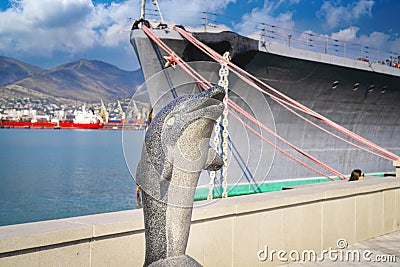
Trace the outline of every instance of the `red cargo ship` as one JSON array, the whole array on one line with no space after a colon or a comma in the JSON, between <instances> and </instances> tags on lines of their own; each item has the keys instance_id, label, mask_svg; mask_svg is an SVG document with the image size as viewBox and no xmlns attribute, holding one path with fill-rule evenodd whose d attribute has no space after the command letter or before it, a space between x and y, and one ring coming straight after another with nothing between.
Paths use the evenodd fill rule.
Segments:
<instances>
[{"instance_id":1,"label":"red cargo ship","mask_svg":"<svg viewBox=\"0 0 400 267\"><path fill-rule=\"evenodd\" d=\"M51 129L100 129L104 128L104 124L100 118L96 116L93 112L87 111L83 105L82 110L75 111L71 118L66 119L62 120L54 119L50 120L49 116L37 116L33 119L29 120L12 119L2 119L0 122L0 128L28 128Z\"/></svg>"},{"instance_id":2,"label":"red cargo ship","mask_svg":"<svg viewBox=\"0 0 400 267\"><path fill-rule=\"evenodd\" d=\"M38 128L42 129L46 128L55 129L100 129L104 127L103 123L99 121L90 123L83 123L71 121L33 121L35 120L29 121L20 121L4 120L0 120L0 128Z\"/></svg>"}]
</instances>

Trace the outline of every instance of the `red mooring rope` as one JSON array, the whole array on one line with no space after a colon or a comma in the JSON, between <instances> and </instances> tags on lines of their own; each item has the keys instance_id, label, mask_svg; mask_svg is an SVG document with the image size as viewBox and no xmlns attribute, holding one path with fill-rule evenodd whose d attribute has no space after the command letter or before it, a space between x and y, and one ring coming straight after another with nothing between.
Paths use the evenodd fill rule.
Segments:
<instances>
[{"instance_id":1,"label":"red mooring rope","mask_svg":"<svg viewBox=\"0 0 400 267\"><path fill-rule=\"evenodd\" d=\"M173 59L177 64L179 66L193 78L194 78L199 85L204 89L206 89L212 86L212 84L210 83L203 77L198 73L181 58L171 49L154 34L150 29L143 24L141 28L156 44L164 50L167 54L173 58Z\"/></svg>"},{"instance_id":2,"label":"red mooring rope","mask_svg":"<svg viewBox=\"0 0 400 267\"><path fill-rule=\"evenodd\" d=\"M216 52L199 41L182 29L177 27L173 27L177 31L202 51L218 62L227 64L230 69L243 80L258 90L269 96L280 104L285 108L304 119L313 125L329 133L330 132L303 117L299 114L290 109L287 105L294 107L315 117L322 116L293 100L269 86L260 81L259 80L238 67L229 61L227 61ZM171 49L163 42L148 28L144 25L142 25L142 30L180 66L186 72L204 89L210 88L211 84L203 77L192 68ZM228 99L228 104L251 121L271 134L303 155L311 160L318 165L342 179L347 179L344 175L323 163L289 142L265 126L235 103ZM286 156L300 164L319 174L332 180L334 179L311 167L283 150L275 145L245 123L236 115L229 111L231 115L246 127L264 141L271 145ZM282 98L280 98L268 93L263 90L251 80L239 73L242 73L262 84L266 87ZM330 133L340 139L368 152L378 156L382 156L359 146Z\"/></svg>"},{"instance_id":3,"label":"red mooring rope","mask_svg":"<svg viewBox=\"0 0 400 267\"><path fill-rule=\"evenodd\" d=\"M338 124L321 115L298 102L285 95L259 79L245 71L231 62L225 59L215 51L210 48L206 45L195 38L190 34L181 28L174 26L173 29L180 33L185 38L198 48L217 62L228 64L229 69L253 87L263 93L269 96L275 101L279 100L279 104L283 102L288 105L289 105L318 119L322 122L340 132L365 145L382 154L382 155L377 155L390 160L397 160L399 156L360 136ZM245 77L251 78L275 94L278 98L263 90L251 80ZM364 148L363 150L375 155L377 154ZM348 143L358 148L362 148L353 143L349 142ZM242 76L238 73L244 74Z\"/></svg>"},{"instance_id":4,"label":"red mooring rope","mask_svg":"<svg viewBox=\"0 0 400 267\"><path fill-rule=\"evenodd\" d=\"M197 83L199 83L202 88L205 89L209 88L212 85L207 81L184 61L177 55L161 40L148 28L144 25L142 25L142 28L145 33L170 56L174 59L178 66L181 66L190 76L194 78ZM347 180L347 177L303 151L272 131L252 116L242 109L232 101L228 100L228 104L237 111L268 132L272 134L297 151L321 167L325 169L338 177L343 180ZM325 175L297 159L295 161L319 174L332 180L334 179L326 175ZM288 156L293 160L296 159L292 156ZM277 151L283 152L282 148ZM282 154L288 155L288 153L286 152ZM267 139L263 138L261 139L265 141ZM259 137L261 135L257 134Z\"/></svg>"}]
</instances>

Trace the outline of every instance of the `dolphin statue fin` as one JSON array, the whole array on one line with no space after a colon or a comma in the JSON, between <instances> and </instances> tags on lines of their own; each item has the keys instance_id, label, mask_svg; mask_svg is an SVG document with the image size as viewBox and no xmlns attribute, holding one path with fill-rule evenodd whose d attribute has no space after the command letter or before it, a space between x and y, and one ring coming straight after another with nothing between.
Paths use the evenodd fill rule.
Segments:
<instances>
[{"instance_id":1,"label":"dolphin statue fin","mask_svg":"<svg viewBox=\"0 0 400 267\"><path fill-rule=\"evenodd\" d=\"M223 160L215 150L211 148L209 148L208 153L208 157L207 157L205 169L211 171L216 171L220 169L223 165Z\"/></svg>"},{"instance_id":2,"label":"dolphin statue fin","mask_svg":"<svg viewBox=\"0 0 400 267\"><path fill-rule=\"evenodd\" d=\"M166 160L163 166L162 175L161 173L161 178L166 180L170 181L171 179L173 168L173 164L167 160Z\"/></svg>"},{"instance_id":3,"label":"dolphin statue fin","mask_svg":"<svg viewBox=\"0 0 400 267\"><path fill-rule=\"evenodd\" d=\"M166 160L163 166L163 170L161 174L160 185L160 195L161 199L164 199L168 193L169 183L170 185L173 169L173 164L172 164L167 160Z\"/></svg>"}]
</instances>

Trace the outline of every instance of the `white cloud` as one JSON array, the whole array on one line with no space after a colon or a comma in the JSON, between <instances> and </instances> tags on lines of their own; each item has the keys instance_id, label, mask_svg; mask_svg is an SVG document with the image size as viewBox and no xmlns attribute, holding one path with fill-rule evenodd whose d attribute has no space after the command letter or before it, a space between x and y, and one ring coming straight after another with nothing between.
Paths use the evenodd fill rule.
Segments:
<instances>
[{"instance_id":1,"label":"white cloud","mask_svg":"<svg viewBox=\"0 0 400 267\"><path fill-rule=\"evenodd\" d=\"M390 35L380 32L372 32L371 34L367 35L362 35L358 38L358 42L372 48L378 48L384 51L381 52L389 52L391 47L391 46L395 44L396 43L391 40L390 39Z\"/></svg>"},{"instance_id":2,"label":"white cloud","mask_svg":"<svg viewBox=\"0 0 400 267\"><path fill-rule=\"evenodd\" d=\"M337 32L331 34L331 38L334 39L343 41L352 42L356 41L357 37L357 33L360 29L357 27L350 27L346 29L342 29Z\"/></svg>"},{"instance_id":3,"label":"white cloud","mask_svg":"<svg viewBox=\"0 0 400 267\"><path fill-rule=\"evenodd\" d=\"M375 2L371 0L362 0L356 3L351 11L353 15L353 17L357 19L364 15L369 16L373 15L372 14L372 7L373 7Z\"/></svg>"},{"instance_id":4,"label":"white cloud","mask_svg":"<svg viewBox=\"0 0 400 267\"><path fill-rule=\"evenodd\" d=\"M119 58L119 62L135 59L134 53L129 41L129 32L132 22L126 18L139 18L141 0L127 0L119 3L103 4L94 4L94 0L11 0L11 7L5 10L0 11L0 51L2 55L18 58L40 57L52 60L62 53L64 58L68 56L73 60L80 56L85 57L90 54L94 58L105 60ZM262 23L279 26L280 29L286 31L282 35L282 39L287 39L287 32L296 32L293 15L300 0L265 0L262 7L255 8L249 13L243 15L240 22L236 24L230 20L236 32L249 36L260 33ZM183 0L159 0L160 7L166 20L179 23L188 27L193 26L199 26L205 11L222 14L229 5L237 0L195 0L191 1ZM358 0L346 5L339 4L348 2L338 0L334 1L325 1L322 5L318 15L326 20L326 25L330 27L341 26L343 21L352 25L353 20L366 16L371 16L374 1ZM344 25L342 29L329 35L330 38L344 40L348 42L363 42L373 47L397 51L400 46L400 40L398 36L375 32L365 36L358 36L360 31L358 27ZM154 9L150 0L146 9Z\"/></svg>"},{"instance_id":5,"label":"white cloud","mask_svg":"<svg viewBox=\"0 0 400 267\"><path fill-rule=\"evenodd\" d=\"M202 12L218 12L226 8L229 4L237 2L234 0L221 0L217 1L213 0L195 0L191 1L183 0L167 0L163 1L159 0L159 5L165 20L170 21L181 24L186 25L192 26L201 24L203 15Z\"/></svg>"},{"instance_id":6,"label":"white cloud","mask_svg":"<svg viewBox=\"0 0 400 267\"><path fill-rule=\"evenodd\" d=\"M326 26L329 28L334 28L338 26L343 22L350 23L358 19L363 16L372 16L372 8L376 1L368 0L359 0L359 1L347 4L347 6L339 5L340 2L334 1L324 1L320 9L317 13L318 17L325 18L326 22Z\"/></svg>"},{"instance_id":7,"label":"white cloud","mask_svg":"<svg viewBox=\"0 0 400 267\"><path fill-rule=\"evenodd\" d=\"M10 8L0 11L0 49L2 55L18 58L41 57L51 59L59 54L70 55L71 59L78 55L84 55L94 50L108 49L113 48L120 51L121 55L129 50L133 51L129 41L129 32L132 22L127 18L139 18L141 0L127 0L119 3L103 4L94 4L94 0L10 0ZM216 12L225 8L236 0L196 0L192 1L182 0L159 0L159 4L164 15L170 20L174 19L185 25L199 25L201 21L202 11ZM153 4L148 0L147 9L153 9ZM178 14L176 10L184 11ZM199 15L194 17L194 13Z\"/></svg>"},{"instance_id":8,"label":"white cloud","mask_svg":"<svg viewBox=\"0 0 400 267\"><path fill-rule=\"evenodd\" d=\"M290 5L299 4L300 2L300 0L278 0L276 3L274 8L276 8L282 5L283 4L288 3Z\"/></svg>"},{"instance_id":9,"label":"white cloud","mask_svg":"<svg viewBox=\"0 0 400 267\"><path fill-rule=\"evenodd\" d=\"M0 24L0 50L5 51L6 55L11 56L39 56L51 58L55 52L61 52L73 55L74 54L89 50L95 46L119 46L123 42L130 44L127 40L127 33L121 34L124 31L128 31L131 23L126 18L134 16L134 6L139 6L139 0L129 1L119 4L114 3L108 6L100 5L94 5L91 0L12 0L12 7L0 13L0 20L5 23Z\"/></svg>"},{"instance_id":10,"label":"white cloud","mask_svg":"<svg viewBox=\"0 0 400 267\"><path fill-rule=\"evenodd\" d=\"M33 27L44 28L61 28L66 25L70 25L79 24L84 17L89 14L93 6L90 0L55 1L51 0L29 1L19 1L18 4L23 13L23 15L26 19Z\"/></svg>"},{"instance_id":11,"label":"white cloud","mask_svg":"<svg viewBox=\"0 0 400 267\"><path fill-rule=\"evenodd\" d=\"M276 25L289 31L294 28L293 12L288 11L283 13L275 14L276 10L285 2L289 2L291 4L296 4L300 2L299 0L281 0L276 2L274 1L268 1L266 0L262 9L258 8L254 8L250 13L243 15L241 22L236 25L235 28L238 32L244 35L248 35L253 36L259 34L262 26L261 23L272 25Z\"/></svg>"}]
</instances>

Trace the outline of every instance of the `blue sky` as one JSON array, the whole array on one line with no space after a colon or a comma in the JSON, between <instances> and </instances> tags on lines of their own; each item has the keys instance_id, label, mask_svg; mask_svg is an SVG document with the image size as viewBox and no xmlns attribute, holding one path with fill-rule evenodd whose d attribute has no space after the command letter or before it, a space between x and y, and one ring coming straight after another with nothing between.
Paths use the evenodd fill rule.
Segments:
<instances>
[{"instance_id":1,"label":"blue sky","mask_svg":"<svg viewBox=\"0 0 400 267\"><path fill-rule=\"evenodd\" d=\"M129 33L132 21L127 18L139 18L140 0L10 0L0 0L0 55L11 57L45 68L51 68L64 63L82 58L103 60L126 70L133 70L139 67L134 53L129 41ZM159 0L159 4L166 20L175 23L193 27L201 25L204 10L217 15L209 15L210 22L217 25L225 24L228 28L247 36L259 33L261 23L275 25L300 35L305 32L322 35L330 38L343 40L352 43L360 43L384 50L400 54L400 1L396 0L277 0L192 0ZM148 15L155 12L150 0L148 0Z\"/></svg>"}]
</instances>

